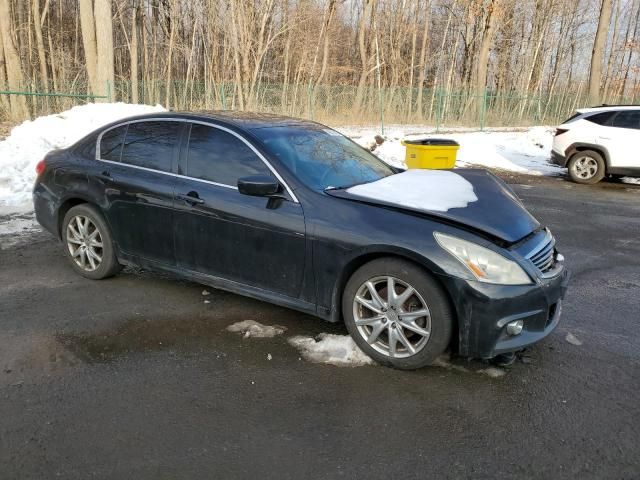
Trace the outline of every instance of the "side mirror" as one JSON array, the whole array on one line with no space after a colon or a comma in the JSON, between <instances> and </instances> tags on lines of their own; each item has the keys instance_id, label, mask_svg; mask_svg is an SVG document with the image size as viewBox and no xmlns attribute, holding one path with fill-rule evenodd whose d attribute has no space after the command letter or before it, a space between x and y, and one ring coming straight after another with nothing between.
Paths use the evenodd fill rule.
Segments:
<instances>
[{"instance_id":1,"label":"side mirror","mask_svg":"<svg viewBox=\"0 0 640 480\"><path fill-rule=\"evenodd\" d=\"M258 175L254 176L251 176L240 178L237 183L238 191L242 194L253 196L266 197L272 196L278 194L280 190L280 183L275 179L266 175Z\"/></svg>"}]
</instances>

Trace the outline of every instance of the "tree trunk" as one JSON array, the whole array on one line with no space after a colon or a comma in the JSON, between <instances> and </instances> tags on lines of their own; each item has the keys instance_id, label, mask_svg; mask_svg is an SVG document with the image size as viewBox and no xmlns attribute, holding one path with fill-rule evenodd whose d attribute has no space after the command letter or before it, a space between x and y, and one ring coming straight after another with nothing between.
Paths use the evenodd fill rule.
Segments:
<instances>
[{"instance_id":1,"label":"tree trunk","mask_svg":"<svg viewBox=\"0 0 640 480\"><path fill-rule=\"evenodd\" d=\"M95 0L95 22L96 44L97 60L96 79L102 94L108 96L107 101L111 101L114 83L114 60L111 0Z\"/></svg>"},{"instance_id":2,"label":"tree trunk","mask_svg":"<svg viewBox=\"0 0 640 480\"><path fill-rule=\"evenodd\" d=\"M133 0L133 4L131 24L130 60L131 99L132 103L136 104L139 102L138 67L138 24L140 16L139 13L139 7L136 0Z\"/></svg>"},{"instance_id":3,"label":"tree trunk","mask_svg":"<svg viewBox=\"0 0 640 480\"><path fill-rule=\"evenodd\" d=\"M19 55L14 42L11 21L10 7L9 0L0 0L0 32L4 53L7 82L9 90L18 91L24 88L24 80L22 68ZM17 121L29 118L29 113L24 95L9 95L10 111L12 119Z\"/></svg>"},{"instance_id":4,"label":"tree trunk","mask_svg":"<svg viewBox=\"0 0 640 480\"><path fill-rule=\"evenodd\" d=\"M49 89L49 84L46 57L40 21L40 15L39 0L33 0L32 7L34 17L33 22L35 33L38 53L40 73L40 84L43 91L48 93Z\"/></svg>"},{"instance_id":5,"label":"tree trunk","mask_svg":"<svg viewBox=\"0 0 640 480\"><path fill-rule=\"evenodd\" d=\"M95 19L93 11L93 0L79 0L80 19L81 25L84 53L85 51L85 64L89 83L90 91L94 94L98 95L101 90L99 87L97 73L97 57L96 42Z\"/></svg>"},{"instance_id":6,"label":"tree trunk","mask_svg":"<svg viewBox=\"0 0 640 480\"><path fill-rule=\"evenodd\" d=\"M486 20L484 28L484 32L478 55L475 84L476 90L476 95L483 95L487 85L487 76L490 48L491 48L496 27L496 10L499 5L499 0L490 0L488 7Z\"/></svg>"},{"instance_id":7,"label":"tree trunk","mask_svg":"<svg viewBox=\"0 0 640 480\"><path fill-rule=\"evenodd\" d=\"M598 25L594 41L591 60L591 65L589 79L589 98L590 104L594 106L600 104L602 63L610 20L612 7L612 0L602 0Z\"/></svg>"}]
</instances>

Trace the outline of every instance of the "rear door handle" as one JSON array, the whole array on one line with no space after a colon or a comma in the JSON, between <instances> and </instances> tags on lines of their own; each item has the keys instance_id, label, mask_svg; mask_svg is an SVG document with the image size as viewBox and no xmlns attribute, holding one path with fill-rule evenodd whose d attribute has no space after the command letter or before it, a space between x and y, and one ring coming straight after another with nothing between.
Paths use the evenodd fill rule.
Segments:
<instances>
[{"instance_id":1,"label":"rear door handle","mask_svg":"<svg viewBox=\"0 0 640 480\"><path fill-rule=\"evenodd\" d=\"M204 200L200 198L196 192L190 192L187 194L178 194L177 193L176 198L184 201L192 205L199 204L203 204Z\"/></svg>"}]
</instances>

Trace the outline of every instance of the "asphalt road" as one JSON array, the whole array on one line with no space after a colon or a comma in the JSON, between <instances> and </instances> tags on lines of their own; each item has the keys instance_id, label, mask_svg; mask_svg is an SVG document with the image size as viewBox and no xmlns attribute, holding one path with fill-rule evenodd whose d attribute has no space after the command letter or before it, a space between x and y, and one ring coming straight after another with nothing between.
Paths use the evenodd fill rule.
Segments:
<instances>
[{"instance_id":1,"label":"asphalt road","mask_svg":"<svg viewBox=\"0 0 640 480\"><path fill-rule=\"evenodd\" d=\"M346 333L341 325L328 324L296 312L214 290L204 304L201 286L146 272L127 271L108 281L94 282L80 278L67 267L59 246L46 233L31 233L0 252L0 478L130 479L195 478L406 478L640 478L640 187L609 183L587 188L558 179L506 176L534 214L551 227L574 275L559 328L497 379L477 372L487 365L454 358L451 367L431 367L410 373L374 366L343 368L307 362L285 339L295 334ZM286 335L269 339L245 339L224 330L227 325L246 318L287 327ZM567 333L572 334L582 345L567 342Z\"/></svg>"}]
</instances>

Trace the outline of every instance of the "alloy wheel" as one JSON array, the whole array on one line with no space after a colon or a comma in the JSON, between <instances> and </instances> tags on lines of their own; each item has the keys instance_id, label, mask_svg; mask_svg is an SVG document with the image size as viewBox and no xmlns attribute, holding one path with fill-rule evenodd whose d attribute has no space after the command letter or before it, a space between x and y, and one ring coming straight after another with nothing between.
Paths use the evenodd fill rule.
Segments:
<instances>
[{"instance_id":1,"label":"alloy wheel","mask_svg":"<svg viewBox=\"0 0 640 480\"><path fill-rule=\"evenodd\" d=\"M413 356L422 350L428 342L431 334L431 315L427 304L424 299L416 289L406 282L391 276L379 276L370 279L361 285L357 291L353 303L353 314L357 330L364 340L373 348L380 353L392 358L405 358Z\"/></svg>"},{"instance_id":2,"label":"alloy wheel","mask_svg":"<svg viewBox=\"0 0 640 480\"><path fill-rule=\"evenodd\" d=\"M575 176L584 180L588 180L592 178L597 174L598 170L598 165L597 161L593 158L589 156L585 156L577 159L573 164L572 169Z\"/></svg>"},{"instance_id":3,"label":"alloy wheel","mask_svg":"<svg viewBox=\"0 0 640 480\"><path fill-rule=\"evenodd\" d=\"M67 247L71 257L78 267L89 272L94 271L101 265L103 257L103 246L101 233L93 221L86 216L78 215L70 219L67 225L66 234L66 239Z\"/></svg>"}]
</instances>

